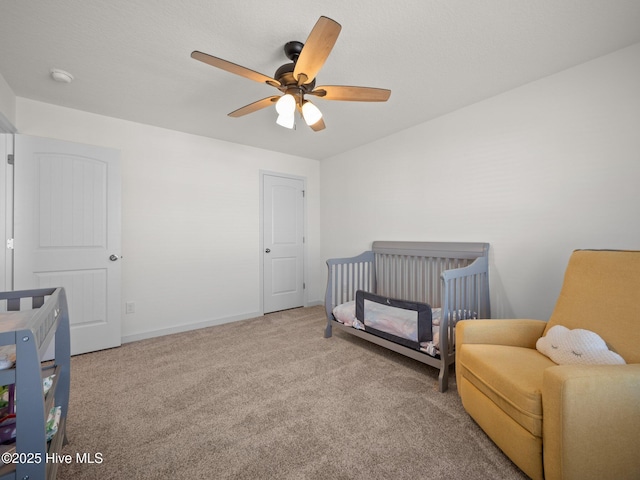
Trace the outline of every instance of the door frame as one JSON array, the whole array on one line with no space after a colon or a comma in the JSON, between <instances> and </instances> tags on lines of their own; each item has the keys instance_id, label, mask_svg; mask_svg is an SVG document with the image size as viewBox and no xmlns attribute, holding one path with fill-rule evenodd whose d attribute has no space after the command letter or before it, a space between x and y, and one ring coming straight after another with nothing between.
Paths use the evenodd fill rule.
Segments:
<instances>
[{"instance_id":1,"label":"door frame","mask_svg":"<svg viewBox=\"0 0 640 480\"><path fill-rule=\"evenodd\" d=\"M304 239L303 246L303 281L306 287L308 284L308 270L307 266L308 262L307 219L307 177L289 174L280 172L264 170L260 170L259 173L259 276L260 300L259 311L262 316L264 313L264 214L264 176L274 176L302 181L304 194L303 199L303 235ZM308 288L303 288L303 307L308 306Z\"/></svg>"},{"instance_id":2,"label":"door frame","mask_svg":"<svg viewBox=\"0 0 640 480\"><path fill-rule=\"evenodd\" d=\"M3 251L0 257L0 291L8 291L13 290L13 250L9 248L8 241L13 238L13 166L9 161L9 155L13 153L13 133L4 133L0 122L0 159L2 163L0 170L0 199L0 233Z\"/></svg>"}]
</instances>

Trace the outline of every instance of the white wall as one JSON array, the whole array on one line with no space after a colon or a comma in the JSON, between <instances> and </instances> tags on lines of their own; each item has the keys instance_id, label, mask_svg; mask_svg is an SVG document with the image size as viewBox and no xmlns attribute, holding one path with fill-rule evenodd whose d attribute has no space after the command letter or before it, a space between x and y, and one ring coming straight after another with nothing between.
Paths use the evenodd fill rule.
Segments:
<instances>
[{"instance_id":1,"label":"white wall","mask_svg":"<svg viewBox=\"0 0 640 480\"><path fill-rule=\"evenodd\" d=\"M20 133L117 148L121 151L123 182L122 214L123 302L136 302L136 313L123 316L122 330L124 341L178 330L188 326L256 316L260 311L259 171L266 170L307 177L308 302L319 302L323 296L324 276L319 258L319 162L305 158L295 157L55 106L17 97L17 128Z\"/></svg>"},{"instance_id":2,"label":"white wall","mask_svg":"<svg viewBox=\"0 0 640 480\"><path fill-rule=\"evenodd\" d=\"M640 75L640 48L638 44L321 162L289 156L17 98L16 125L21 133L118 148L123 154L123 301L136 301L137 312L122 318L125 339L197 323L249 316L259 311L259 170L269 170L307 177L308 194L309 302L319 301L323 295L326 258L360 253L375 239L487 241L491 243L491 285L494 317L548 317L555 303L568 257L574 248L640 248Z\"/></svg>"},{"instance_id":3,"label":"white wall","mask_svg":"<svg viewBox=\"0 0 640 480\"><path fill-rule=\"evenodd\" d=\"M556 301L566 263L573 248L640 248L640 43L630 47L532 83L330 159L321 162L322 258L353 255L369 248L372 240L486 241L491 243L491 281L493 316L498 318L519 317L548 318Z\"/></svg>"}]
</instances>

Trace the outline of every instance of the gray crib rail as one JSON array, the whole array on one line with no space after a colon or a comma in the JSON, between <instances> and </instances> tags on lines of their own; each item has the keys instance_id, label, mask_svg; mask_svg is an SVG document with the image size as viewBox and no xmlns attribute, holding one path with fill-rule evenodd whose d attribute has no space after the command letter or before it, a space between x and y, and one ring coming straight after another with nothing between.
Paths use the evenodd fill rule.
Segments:
<instances>
[{"instance_id":1,"label":"gray crib rail","mask_svg":"<svg viewBox=\"0 0 640 480\"><path fill-rule=\"evenodd\" d=\"M441 328L446 327L447 335L441 335L440 344L441 355L446 354L452 364L455 360L454 354L455 340L455 326L458 320L482 318L491 318L488 273L488 255L476 259L469 266L444 271L441 275L443 290L443 298Z\"/></svg>"},{"instance_id":2,"label":"gray crib rail","mask_svg":"<svg viewBox=\"0 0 640 480\"><path fill-rule=\"evenodd\" d=\"M362 290L370 292L376 292L375 261L375 255L373 251L367 251L355 257L331 259L327 260L328 270L328 280L325 298L325 305L327 317L332 318L332 311L335 306L350 301L355 300L355 294L357 290Z\"/></svg>"},{"instance_id":3,"label":"gray crib rail","mask_svg":"<svg viewBox=\"0 0 640 480\"><path fill-rule=\"evenodd\" d=\"M461 297L466 299L474 292L482 297L482 311L479 304L476 314L488 319L490 315L488 292L488 254L489 244L476 242L428 242L374 241L371 250L354 257L327 259L328 271L328 278L325 302L327 316L331 317L335 306L355 299L355 292L359 289L394 298L428 303L434 308L445 308L444 301L445 282L441 281L443 273L447 272L452 291L458 293L458 283L468 295ZM453 279L482 274L484 267L484 276L473 281L476 289L471 288L470 279L456 283ZM458 309L465 306L451 298L446 308ZM475 263L477 267L469 270L465 268ZM485 261L476 262L480 257Z\"/></svg>"}]
</instances>

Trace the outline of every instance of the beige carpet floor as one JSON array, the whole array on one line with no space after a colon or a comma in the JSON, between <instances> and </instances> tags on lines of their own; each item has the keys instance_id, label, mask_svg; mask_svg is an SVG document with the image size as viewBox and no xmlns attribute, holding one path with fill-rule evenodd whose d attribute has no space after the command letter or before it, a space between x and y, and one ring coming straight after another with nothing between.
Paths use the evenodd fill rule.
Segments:
<instances>
[{"instance_id":1,"label":"beige carpet floor","mask_svg":"<svg viewBox=\"0 0 640 480\"><path fill-rule=\"evenodd\" d=\"M459 399L453 374L448 392L438 393L436 370L340 331L328 340L323 338L325 319L321 306L280 312L249 320L126 344L119 348L72 357L71 397L67 430L70 443L62 451L75 457L73 463L59 466L58 479L396 479L522 479L526 478L494 445L464 411ZM76 453L102 459L101 463L82 463L75 461Z\"/></svg>"}]
</instances>

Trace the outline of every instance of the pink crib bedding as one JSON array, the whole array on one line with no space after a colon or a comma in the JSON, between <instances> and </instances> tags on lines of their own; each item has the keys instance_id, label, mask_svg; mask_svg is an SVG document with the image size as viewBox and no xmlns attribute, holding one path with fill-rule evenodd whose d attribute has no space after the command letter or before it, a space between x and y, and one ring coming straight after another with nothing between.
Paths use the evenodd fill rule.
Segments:
<instances>
[{"instance_id":1,"label":"pink crib bedding","mask_svg":"<svg viewBox=\"0 0 640 480\"><path fill-rule=\"evenodd\" d=\"M366 326L356 318L356 302L352 301L336 306L333 310L333 314L336 320L347 326L366 331L368 326L376 329L385 331L394 335L416 341L418 337L417 326L417 312L389 306L365 300L364 302ZM432 308L432 341L420 342L420 350L434 357L439 355L439 332L441 313L441 308Z\"/></svg>"}]
</instances>

